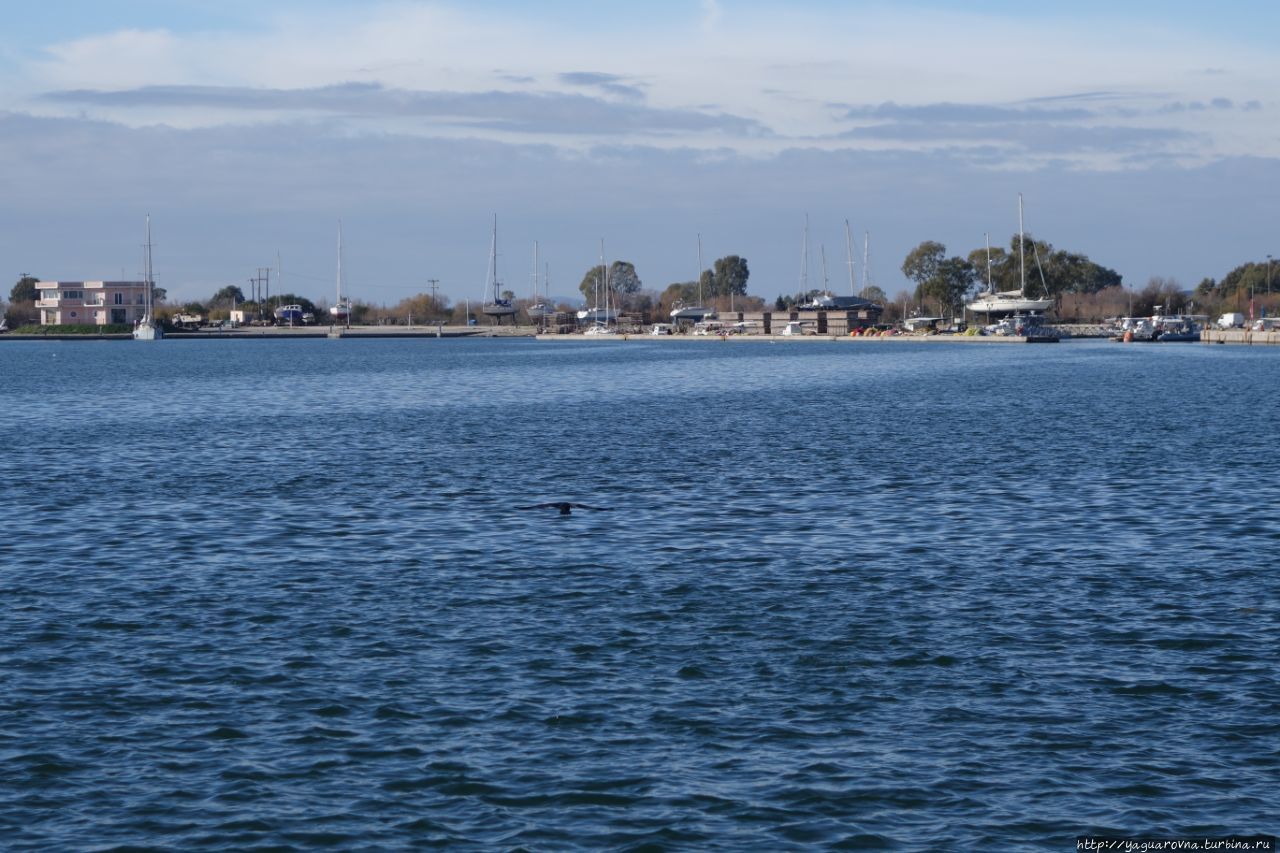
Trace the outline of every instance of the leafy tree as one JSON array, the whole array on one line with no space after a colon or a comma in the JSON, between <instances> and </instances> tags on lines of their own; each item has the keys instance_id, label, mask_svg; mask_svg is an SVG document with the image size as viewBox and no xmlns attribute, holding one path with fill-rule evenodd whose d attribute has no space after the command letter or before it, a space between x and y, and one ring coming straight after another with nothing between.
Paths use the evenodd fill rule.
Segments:
<instances>
[{"instance_id":1,"label":"leafy tree","mask_svg":"<svg viewBox=\"0 0 1280 853\"><path fill-rule=\"evenodd\" d=\"M238 304L246 301L243 293L240 287L235 285L228 285L217 291L210 299L210 304Z\"/></svg>"},{"instance_id":2,"label":"leafy tree","mask_svg":"<svg viewBox=\"0 0 1280 853\"><path fill-rule=\"evenodd\" d=\"M152 288L152 296L153 302L157 303L164 302L167 296L167 289L153 285Z\"/></svg>"},{"instance_id":3,"label":"leafy tree","mask_svg":"<svg viewBox=\"0 0 1280 853\"><path fill-rule=\"evenodd\" d=\"M889 301L887 295L880 287L873 285L869 285L861 290L858 294L860 298L876 303L882 306L886 305Z\"/></svg>"},{"instance_id":4,"label":"leafy tree","mask_svg":"<svg viewBox=\"0 0 1280 853\"><path fill-rule=\"evenodd\" d=\"M10 302L20 302L35 301L39 295L36 285L39 279L29 275L23 275L13 287L10 294Z\"/></svg>"},{"instance_id":5,"label":"leafy tree","mask_svg":"<svg viewBox=\"0 0 1280 853\"><path fill-rule=\"evenodd\" d=\"M596 265L588 269L578 287L585 299L591 300L595 297L597 285L601 290L602 295L606 284L611 294L623 293L628 294L638 292L643 284L637 275L633 264L623 261L615 261L609 266L607 278L605 274L605 268L601 265Z\"/></svg>"},{"instance_id":6,"label":"leafy tree","mask_svg":"<svg viewBox=\"0 0 1280 853\"><path fill-rule=\"evenodd\" d=\"M965 295L972 286L975 278L975 270L967 259L956 257L947 258L945 245L932 241L925 241L909 253L902 265L903 274L917 283L916 296L918 300L931 299L943 308L954 309L962 302Z\"/></svg>"},{"instance_id":7,"label":"leafy tree","mask_svg":"<svg viewBox=\"0 0 1280 853\"><path fill-rule=\"evenodd\" d=\"M181 311L185 313L200 314L206 313L206 306L198 302L189 302L182 306Z\"/></svg>"},{"instance_id":8,"label":"leafy tree","mask_svg":"<svg viewBox=\"0 0 1280 853\"><path fill-rule=\"evenodd\" d=\"M1022 285L1024 256L1027 292L1033 295L1045 290L1052 296L1068 293L1095 293L1101 290L1122 285L1122 276L1115 271L1092 262L1086 255L1057 250L1048 242L1036 240L1032 235L1027 235L1020 249L1018 234L1011 236L1009 251L999 248L991 249L990 279L997 291L1018 291ZM969 252L968 261L975 269L977 281L984 285L988 277L987 252L985 247Z\"/></svg>"},{"instance_id":9,"label":"leafy tree","mask_svg":"<svg viewBox=\"0 0 1280 853\"><path fill-rule=\"evenodd\" d=\"M587 270L582 279L579 285L579 290L583 293L584 299L592 300L598 291L599 288L603 288L605 283L605 267L602 265L595 265Z\"/></svg>"},{"instance_id":10,"label":"leafy tree","mask_svg":"<svg viewBox=\"0 0 1280 853\"><path fill-rule=\"evenodd\" d=\"M642 287L642 283L632 263L623 261L615 261L610 265L609 276L609 285L612 292L629 294L638 292Z\"/></svg>"},{"instance_id":11,"label":"leafy tree","mask_svg":"<svg viewBox=\"0 0 1280 853\"><path fill-rule=\"evenodd\" d=\"M747 282L749 277L749 269L746 259L736 255L729 255L715 261L713 267L714 271L711 276L711 284L710 293L715 296L730 295L745 295ZM708 273L703 272L704 279Z\"/></svg>"},{"instance_id":12,"label":"leafy tree","mask_svg":"<svg viewBox=\"0 0 1280 853\"><path fill-rule=\"evenodd\" d=\"M1251 294L1264 294L1268 291L1267 266L1266 262L1247 262L1236 267L1223 278L1217 289L1220 296L1229 298L1241 294L1247 296ZM1280 265L1273 263L1271 287L1276 286L1276 274L1280 269Z\"/></svg>"}]
</instances>

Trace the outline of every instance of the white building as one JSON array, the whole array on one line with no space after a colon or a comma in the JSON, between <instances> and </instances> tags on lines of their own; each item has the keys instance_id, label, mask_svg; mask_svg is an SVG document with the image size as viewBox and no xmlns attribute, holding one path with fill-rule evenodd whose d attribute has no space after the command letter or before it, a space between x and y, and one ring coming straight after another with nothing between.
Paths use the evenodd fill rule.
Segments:
<instances>
[{"instance_id":1,"label":"white building","mask_svg":"<svg viewBox=\"0 0 1280 853\"><path fill-rule=\"evenodd\" d=\"M140 281L41 281L36 284L39 295L35 305L40 311L40 323L44 325L131 325L143 317L145 310L144 300L146 284Z\"/></svg>"}]
</instances>

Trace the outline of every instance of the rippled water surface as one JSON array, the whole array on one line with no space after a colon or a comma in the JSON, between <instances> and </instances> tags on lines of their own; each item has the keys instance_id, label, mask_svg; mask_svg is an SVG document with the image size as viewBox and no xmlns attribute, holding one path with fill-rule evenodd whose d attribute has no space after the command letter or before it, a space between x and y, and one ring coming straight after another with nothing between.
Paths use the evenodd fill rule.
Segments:
<instances>
[{"instance_id":1,"label":"rippled water surface","mask_svg":"<svg viewBox=\"0 0 1280 853\"><path fill-rule=\"evenodd\" d=\"M1069 342L1057 346L328 340L0 343L0 845L20 849L200 848L739 849L1069 850L1080 833L1181 835L1274 832L1280 825L1280 599L1280 450L1276 445L1280 350ZM515 507L554 499L614 508L570 515Z\"/></svg>"}]
</instances>

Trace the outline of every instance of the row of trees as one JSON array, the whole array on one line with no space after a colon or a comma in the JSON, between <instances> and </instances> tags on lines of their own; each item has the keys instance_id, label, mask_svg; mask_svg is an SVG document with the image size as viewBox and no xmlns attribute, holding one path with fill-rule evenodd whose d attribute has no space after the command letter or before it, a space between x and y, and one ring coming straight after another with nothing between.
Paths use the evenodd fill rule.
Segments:
<instances>
[{"instance_id":1,"label":"row of trees","mask_svg":"<svg viewBox=\"0 0 1280 853\"><path fill-rule=\"evenodd\" d=\"M984 247L972 250L965 257L955 256L948 257L945 245L935 241L924 241L907 255L901 267L903 274L916 284L914 296L918 304L932 303L943 314L957 313L974 290L990 287L997 291L1012 291L1021 289L1025 275L1027 293L1034 295L1045 293L1056 298L1069 294L1091 294L1122 286L1122 276L1115 271L1094 263L1086 255L1055 249L1050 243L1027 236L1021 240L1016 234L1011 238L1009 250Z\"/></svg>"},{"instance_id":2,"label":"row of trees","mask_svg":"<svg viewBox=\"0 0 1280 853\"><path fill-rule=\"evenodd\" d=\"M1158 311L1192 311L1213 315L1231 311L1273 315L1280 311L1280 263L1254 260L1235 267L1220 280L1204 279L1189 295L1174 279L1152 278L1142 290L1125 289L1120 274L1091 261L1087 256L1054 248L1050 243L1026 237L1026 288L1032 296L1046 291L1057 300L1057 315L1064 320L1086 322L1123 314L1146 315ZM975 289L986 289L989 280L997 291L1018 290L1021 279L1017 234L1012 237L1009 249L991 248L989 265L985 246L963 256L948 256L945 244L925 240L905 257L901 271L916 287L891 301L882 289L872 285L858 295L886 307L885 320L899 319L920 308L956 314ZM614 261L607 271L611 302L620 310L664 318L678 301L691 306L699 301L717 309L762 310L764 301L746 293L750 273L746 258L729 254L701 272L700 280L673 282L660 292L645 290L632 262ZM355 302L352 311L354 323L463 323L474 314L466 302L452 303L448 297L417 294L389 307ZM164 288L154 289L160 318L180 312L201 314L213 320L226 319L233 307L268 318L277 304L296 304L324 319L328 306L296 294L280 294L261 306L246 298L240 287L229 284L205 300L166 306ZM10 329L38 321L36 276L22 275L11 289L4 315ZM596 299L597 287L605 283L604 267L596 265L585 271L578 289L589 304ZM781 311L822 294L814 289L808 293L778 297L774 307ZM557 310L572 311L574 306L558 305ZM505 295L521 304L509 290Z\"/></svg>"}]
</instances>

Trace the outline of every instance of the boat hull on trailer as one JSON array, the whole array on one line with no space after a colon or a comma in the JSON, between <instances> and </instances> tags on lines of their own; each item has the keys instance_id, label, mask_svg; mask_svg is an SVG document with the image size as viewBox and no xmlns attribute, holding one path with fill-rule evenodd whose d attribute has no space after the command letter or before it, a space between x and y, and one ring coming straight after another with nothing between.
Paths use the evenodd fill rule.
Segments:
<instances>
[{"instance_id":1,"label":"boat hull on trailer","mask_svg":"<svg viewBox=\"0 0 1280 853\"><path fill-rule=\"evenodd\" d=\"M968 310L976 313L991 314L1004 314L1040 312L1047 310L1053 306L1054 300L1050 298L1040 299L1031 299L1015 295L993 294L979 294L974 301L966 304Z\"/></svg>"}]
</instances>

